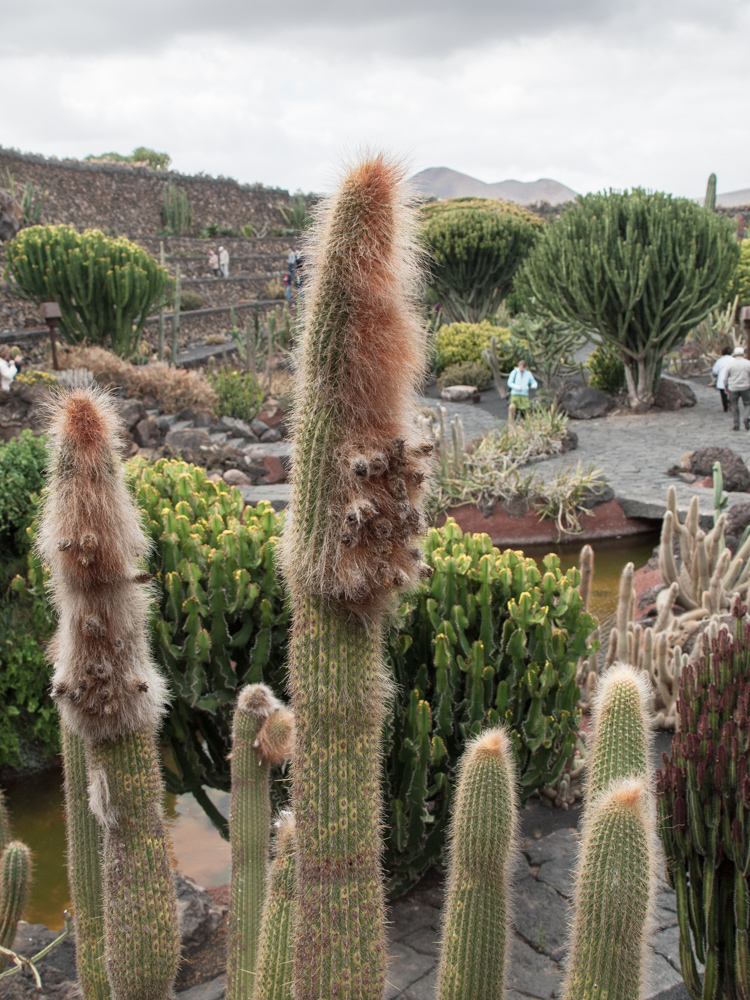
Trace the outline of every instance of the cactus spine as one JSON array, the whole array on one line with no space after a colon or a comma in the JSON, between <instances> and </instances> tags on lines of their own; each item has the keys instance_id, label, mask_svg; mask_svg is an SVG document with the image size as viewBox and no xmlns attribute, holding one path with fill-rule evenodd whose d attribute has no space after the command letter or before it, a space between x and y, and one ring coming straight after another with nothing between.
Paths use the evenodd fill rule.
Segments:
<instances>
[{"instance_id":1,"label":"cactus spine","mask_svg":"<svg viewBox=\"0 0 750 1000\"><path fill-rule=\"evenodd\" d=\"M389 683L382 662L382 610L390 605L394 591L417 579L422 570L416 537L423 528L421 512L426 457L432 447L415 441L415 391L424 363L424 339L412 300L412 223L399 190L402 169L377 156L350 169L321 217L306 256L315 267L300 354L295 419L296 446L291 509L282 544L284 567L292 599L294 621L290 654L290 687L297 731L293 763L293 800L298 832L297 867L298 914L294 992L297 1000L348 998L381 1000L385 986L385 937L381 855L380 737Z\"/></svg>"},{"instance_id":2,"label":"cactus spine","mask_svg":"<svg viewBox=\"0 0 750 1000\"><path fill-rule=\"evenodd\" d=\"M610 785L594 803L586 819L577 874L574 915L568 968L563 989L563 1000L592 1000L605 997L609 1000L638 1000L642 995L648 934L652 914L655 883L655 827L647 784L644 779L631 779Z\"/></svg>"},{"instance_id":3,"label":"cactus spine","mask_svg":"<svg viewBox=\"0 0 750 1000\"><path fill-rule=\"evenodd\" d=\"M64 780L68 878L76 930L76 960L79 983L85 1000L108 1000L110 995L104 954L102 888L100 861L102 846L101 830L89 807L85 744L80 737L61 724L61 738L64 763Z\"/></svg>"},{"instance_id":4,"label":"cactus spine","mask_svg":"<svg viewBox=\"0 0 750 1000\"><path fill-rule=\"evenodd\" d=\"M150 595L143 586L151 577L138 571L137 562L149 548L137 512L127 489L119 457L119 422L111 402L96 390L77 390L59 399L51 428L51 468L48 493L38 535L39 554L49 565L59 624L50 649L55 665L51 689L64 725L85 742L90 806L103 830L102 867L105 956L112 1000L168 1000L180 954L176 902L161 808L163 792L155 736L166 702L166 685L151 660L146 629Z\"/></svg>"},{"instance_id":5,"label":"cactus spine","mask_svg":"<svg viewBox=\"0 0 750 1000\"><path fill-rule=\"evenodd\" d=\"M18 922L28 901L31 882L31 855L26 845L19 841L11 841L5 848L0 857L0 946L10 948L14 941ZM0 954L0 972L5 967L7 957Z\"/></svg>"},{"instance_id":6,"label":"cactus spine","mask_svg":"<svg viewBox=\"0 0 750 1000\"><path fill-rule=\"evenodd\" d=\"M486 731L468 745L460 761L455 809L450 836L450 858L438 983L438 1000L481 1000L503 996L509 921L507 893L515 839L516 815L515 770L510 742L503 728Z\"/></svg>"},{"instance_id":7,"label":"cactus spine","mask_svg":"<svg viewBox=\"0 0 750 1000\"><path fill-rule=\"evenodd\" d=\"M295 898L295 826L293 814L284 812L278 821L273 860L269 871L268 886L259 945L254 989L252 993L252 1000L291 1000L292 988L296 905Z\"/></svg>"},{"instance_id":8,"label":"cactus spine","mask_svg":"<svg viewBox=\"0 0 750 1000\"><path fill-rule=\"evenodd\" d=\"M271 764L283 761L289 754L293 737L292 717L264 684L251 684L241 690L234 718L232 750L232 792L230 822L230 837L232 860L229 925L229 944L226 993L228 1000L244 1000L252 994L267 871L271 817L269 774Z\"/></svg>"}]
</instances>

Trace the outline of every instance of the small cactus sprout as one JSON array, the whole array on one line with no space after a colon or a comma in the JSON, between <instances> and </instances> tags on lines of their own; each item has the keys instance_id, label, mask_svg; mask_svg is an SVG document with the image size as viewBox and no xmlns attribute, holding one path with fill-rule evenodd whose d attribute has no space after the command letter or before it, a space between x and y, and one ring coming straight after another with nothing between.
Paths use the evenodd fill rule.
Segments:
<instances>
[{"instance_id":1,"label":"small cactus sprout","mask_svg":"<svg viewBox=\"0 0 750 1000\"><path fill-rule=\"evenodd\" d=\"M278 820L273 859L269 872L268 884L261 931L252 1000L292 1000L295 918L296 911L295 894L295 826L293 814L285 811Z\"/></svg>"},{"instance_id":2,"label":"small cactus sprout","mask_svg":"<svg viewBox=\"0 0 750 1000\"><path fill-rule=\"evenodd\" d=\"M494 1000L503 996L509 921L508 884L516 838L516 778L511 745L505 729L497 728L483 733L467 746L459 764L455 809L450 836L450 853L441 954L438 978L438 1000Z\"/></svg>"},{"instance_id":3,"label":"small cactus sprout","mask_svg":"<svg viewBox=\"0 0 750 1000\"><path fill-rule=\"evenodd\" d=\"M654 809L647 783L643 778L631 778L610 785L586 810L574 895L575 904L568 964L562 995L565 1000L637 1000L641 997L647 970L648 936L651 929L655 895L657 858Z\"/></svg>"},{"instance_id":4,"label":"small cactus sprout","mask_svg":"<svg viewBox=\"0 0 750 1000\"><path fill-rule=\"evenodd\" d=\"M240 692L234 717L231 767L232 787L230 822L230 839L232 856L227 977L227 1000L244 1000L252 994L267 872L271 818L271 806L269 788L271 766L282 763L290 754L294 737L293 717L264 684L249 684Z\"/></svg>"},{"instance_id":5,"label":"small cactus sprout","mask_svg":"<svg viewBox=\"0 0 750 1000\"><path fill-rule=\"evenodd\" d=\"M50 565L53 597L58 613L58 629L50 647L54 665L52 688L64 726L85 743L89 804L102 829L103 938L107 971L112 1000L169 1000L179 957L176 899L162 813L163 790L155 734L165 709L167 686L152 660L148 643L149 575L139 570L138 561L149 549L140 518L127 489L119 454L121 443L118 419L111 399L97 390L76 390L57 399L50 432L51 455L49 485L38 535L39 555ZM72 892L79 900L89 889L81 884ZM80 876L80 867L73 864L70 876ZM76 765L69 761L65 768L71 776Z\"/></svg>"},{"instance_id":6,"label":"small cactus sprout","mask_svg":"<svg viewBox=\"0 0 750 1000\"><path fill-rule=\"evenodd\" d=\"M611 782L632 777L646 778L649 769L652 717L650 706L652 694L648 676L626 664L616 663L601 676L592 708L592 734L587 757L586 796L588 801L592 801L605 790Z\"/></svg>"},{"instance_id":7,"label":"small cactus sprout","mask_svg":"<svg viewBox=\"0 0 750 1000\"><path fill-rule=\"evenodd\" d=\"M18 923L27 904L31 885L31 855L26 845L19 841L11 841L5 848L0 857L0 947L11 948L15 937ZM0 972L5 967L7 957L0 954Z\"/></svg>"}]
</instances>

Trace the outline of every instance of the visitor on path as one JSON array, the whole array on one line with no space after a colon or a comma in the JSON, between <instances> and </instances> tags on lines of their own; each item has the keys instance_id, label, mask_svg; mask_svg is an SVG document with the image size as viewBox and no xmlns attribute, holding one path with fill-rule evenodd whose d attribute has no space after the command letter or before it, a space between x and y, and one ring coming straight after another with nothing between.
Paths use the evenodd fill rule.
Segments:
<instances>
[{"instance_id":1,"label":"visitor on path","mask_svg":"<svg viewBox=\"0 0 750 1000\"><path fill-rule=\"evenodd\" d=\"M287 272L283 277L283 281L285 293L286 300L289 301L291 300L291 291L292 279L290 273Z\"/></svg>"},{"instance_id":2,"label":"visitor on path","mask_svg":"<svg viewBox=\"0 0 750 1000\"><path fill-rule=\"evenodd\" d=\"M287 262L288 266L288 271L291 279L294 280L297 261L297 257L295 252L291 247L288 252Z\"/></svg>"},{"instance_id":3,"label":"visitor on path","mask_svg":"<svg viewBox=\"0 0 750 1000\"><path fill-rule=\"evenodd\" d=\"M0 346L0 389L6 392L10 390L11 384L15 378L18 370L14 360L11 356L10 349L6 343Z\"/></svg>"},{"instance_id":4,"label":"visitor on path","mask_svg":"<svg viewBox=\"0 0 750 1000\"><path fill-rule=\"evenodd\" d=\"M728 346L723 349L721 354L712 367L712 373L715 377L716 381L716 387L720 393L724 413L728 411L730 407L729 399L721 375L728 367L733 362L732 349Z\"/></svg>"},{"instance_id":5,"label":"visitor on path","mask_svg":"<svg viewBox=\"0 0 750 1000\"><path fill-rule=\"evenodd\" d=\"M744 407L744 425L746 430L750 430L750 361L744 357L744 347L736 347L733 352L731 363L724 369L719 377L722 381L720 388L726 387L733 413L733 431L739 431L739 401L741 397Z\"/></svg>"},{"instance_id":6,"label":"visitor on path","mask_svg":"<svg viewBox=\"0 0 750 1000\"><path fill-rule=\"evenodd\" d=\"M220 246L218 257L220 269L223 277L228 279L229 273L229 252L222 246Z\"/></svg>"},{"instance_id":7,"label":"visitor on path","mask_svg":"<svg viewBox=\"0 0 750 1000\"><path fill-rule=\"evenodd\" d=\"M219 259L215 250L211 247L208 257L208 261L209 267L213 273L214 278L218 278L219 274Z\"/></svg>"},{"instance_id":8,"label":"visitor on path","mask_svg":"<svg viewBox=\"0 0 750 1000\"><path fill-rule=\"evenodd\" d=\"M524 420L529 406L529 389L538 389L538 384L530 370L528 371L525 360L520 360L510 374L507 383L510 393L510 404L514 406L516 415Z\"/></svg>"}]
</instances>

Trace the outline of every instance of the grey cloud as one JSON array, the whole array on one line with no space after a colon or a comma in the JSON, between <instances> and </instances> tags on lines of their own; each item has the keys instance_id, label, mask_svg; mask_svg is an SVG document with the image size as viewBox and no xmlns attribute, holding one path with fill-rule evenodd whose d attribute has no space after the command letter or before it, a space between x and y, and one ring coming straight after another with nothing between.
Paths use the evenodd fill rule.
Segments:
<instances>
[{"instance_id":1,"label":"grey cloud","mask_svg":"<svg viewBox=\"0 0 750 1000\"><path fill-rule=\"evenodd\" d=\"M272 43L277 47L306 41L312 47L325 50L360 45L364 52L444 56L452 52L480 47L489 42L547 34L562 29L615 30L619 36L646 31L654 33L672 22L729 26L739 18L745 0L685 0L678 6L671 0L511 0L391 0L364 3L360 0L283 0L279 2L232 0L210 5L203 0L131 0L126 5L105 0L73 0L65 5L56 0L37 0L31 5L2 0L0 54L21 55L29 50L74 55L103 55L119 52L151 52L184 38L252 43Z\"/></svg>"}]
</instances>

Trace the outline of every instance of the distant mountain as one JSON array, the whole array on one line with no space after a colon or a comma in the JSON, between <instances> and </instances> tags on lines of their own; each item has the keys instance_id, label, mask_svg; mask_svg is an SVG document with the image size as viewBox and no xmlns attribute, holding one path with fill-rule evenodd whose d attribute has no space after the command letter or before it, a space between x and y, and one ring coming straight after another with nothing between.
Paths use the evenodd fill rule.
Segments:
<instances>
[{"instance_id":1,"label":"distant mountain","mask_svg":"<svg viewBox=\"0 0 750 1000\"><path fill-rule=\"evenodd\" d=\"M550 179L543 179L533 182L522 182L511 180L490 184L449 168L427 168L410 178L412 186L425 195L443 199L458 197L480 197L501 199L523 205L532 204L545 201L552 205L557 205L576 199L577 193L565 185Z\"/></svg>"},{"instance_id":2,"label":"distant mountain","mask_svg":"<svg viewBox=\"0 0 750 1000\"><path fill-rule=\"evenodd\" d=\"M740 190L716 195L716 204L727 208L732 207L750 205L750 188Z\"/></svg>"}]
</instances>

